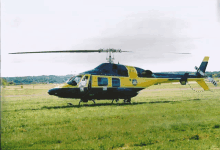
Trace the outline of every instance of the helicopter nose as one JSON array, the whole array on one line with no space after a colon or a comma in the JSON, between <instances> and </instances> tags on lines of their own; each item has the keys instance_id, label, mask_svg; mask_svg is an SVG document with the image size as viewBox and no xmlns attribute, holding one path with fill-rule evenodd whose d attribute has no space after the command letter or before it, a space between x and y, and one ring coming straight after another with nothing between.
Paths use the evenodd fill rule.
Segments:
<instances>
[{"instance_id":1,"label":"helicopter nose","mask_svg":"<svg viewBox=\"0 0 220 150\"><path fill-rule=\"evenodd\" d=\"M64 98L73 98L77 96L77 92L78 90L77 89L69 88L53 88L49 90L48 89L48 94L51 95L52 95Z\"/></svg>"},{"instance_id":2,"label":"helicopter nose","mask_svg":"<svg viewBox=\"0 0 220 150\"><path fill-rule=\"evenodd\" d=\"M58 90L60 89L55 88L51 88L53 89L48 90L48 94L51 95L57 95L58 94Z\"/></svg>"}]
</instances>

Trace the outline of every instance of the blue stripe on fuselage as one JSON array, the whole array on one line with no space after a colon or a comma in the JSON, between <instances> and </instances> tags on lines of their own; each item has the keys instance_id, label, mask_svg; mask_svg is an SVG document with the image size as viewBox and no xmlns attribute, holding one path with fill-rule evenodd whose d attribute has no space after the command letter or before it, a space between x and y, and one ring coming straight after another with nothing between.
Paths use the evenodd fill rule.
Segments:
<instances>
[{"instance_id":1,"label":"blue stripe on fuselage","mask_svg":"<svg viewBox=\"0 0 220 150\"><path fill-rule=\"evenodd\" d=\"M158 78L173 78L171 79L176 78L182 78L183 77L185 73L181 74L173 74L169 73L171 74L167 73L154 73L155 77ZM194 75L188 75L187 78L195 78L198 76Z\"/></svg>"}]
</instances>

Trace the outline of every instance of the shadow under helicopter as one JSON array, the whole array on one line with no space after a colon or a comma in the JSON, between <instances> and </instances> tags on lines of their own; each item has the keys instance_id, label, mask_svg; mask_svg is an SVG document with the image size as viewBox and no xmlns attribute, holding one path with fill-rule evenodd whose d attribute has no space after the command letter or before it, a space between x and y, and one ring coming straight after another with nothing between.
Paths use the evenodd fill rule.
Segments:
<instances>
[{"instance_id":1,"label":"shadow under helicopter","mask_svg":"<svg viewBox=\"0 0 220 150\"><path fill-rule=\"evenodd\" d=\"M190 100L173 101L158 101L144 102L140 102L124 103L104 103L88 104L78 105L74 105L58 106L44 106L40 109L57 109L68 108L72 108L72 107L74 108L89 107L110 106L118 106L133 105L147 104L162 103L179 103L183 101L192 101L201 100L199 99L192 99Z\"/></svg>"},{"instance_id":2,"label":"shadow under helicopter","mask_svg":"<svg viewBox=\"0 0 220 150\"><path fill-rule=\"evenodd\" d=\"M30 111L36 110L51 109L55 109L72 108L76 108L87 107L91 107L108 106L118 106L135 105L149 104L166 103L172 103L170 104L179 103L185 101L197 101L202 99L189 99L191 100L187 100L171 101L156 101L144 102L140 102L124 103L103 103L89 104L77 105L73 105L57 106L44 106L40 108L24 109L8 110L3 110L3 112L17 111L32 110Z\"/></svg>"}]
</instances>

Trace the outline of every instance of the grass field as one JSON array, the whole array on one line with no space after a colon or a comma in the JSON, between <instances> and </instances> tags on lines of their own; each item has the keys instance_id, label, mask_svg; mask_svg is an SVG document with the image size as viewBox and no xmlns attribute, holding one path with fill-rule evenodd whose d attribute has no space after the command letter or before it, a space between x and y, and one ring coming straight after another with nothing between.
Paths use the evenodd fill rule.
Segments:
<instances>
[{"instance_id":1,"label":"grass field","mask_svg":"<svg viewBox=\"0 0 220 150\"><path fill-rule=\"evenodd\" d=\"M220 87L215 88L209 84L212 91L198 93L191 90L188 85L184 86L177 84L166 84L162 85L156 85L141 91L137 97L132 98L132 104L123 104L122 100L117 104L111 104L111 101L96 101L95 106L93 102L83 103L78 107L79 100L58 98L47 94L48 89L54 87L54 85L25 85L21 90L21 86L8 86L2 89L2 101L1 105L2 109L1 132L1 148L4 149L211 149L215 150L220 149ZM191 85L201 91L196 83ZM67 105L68 101L72 103L72 107Z\"/></svg>"}]
</instances>

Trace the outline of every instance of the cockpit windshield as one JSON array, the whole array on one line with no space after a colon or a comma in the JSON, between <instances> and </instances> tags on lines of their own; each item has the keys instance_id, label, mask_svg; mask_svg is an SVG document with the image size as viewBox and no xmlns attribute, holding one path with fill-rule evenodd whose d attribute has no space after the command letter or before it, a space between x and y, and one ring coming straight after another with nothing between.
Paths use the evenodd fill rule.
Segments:
<instances>
[{"instance_id":1,"label":"cockpit windshield","mask_svg":"<svg viewBox=\"0 0 220 150\"><path fill-rule=\"evenodd\" d=\"M67 84L76 86L80 81L82 77L81 75L77 75L79 76L75 76L71 78L67 81Z\"/></svg>"}]
</instances>

